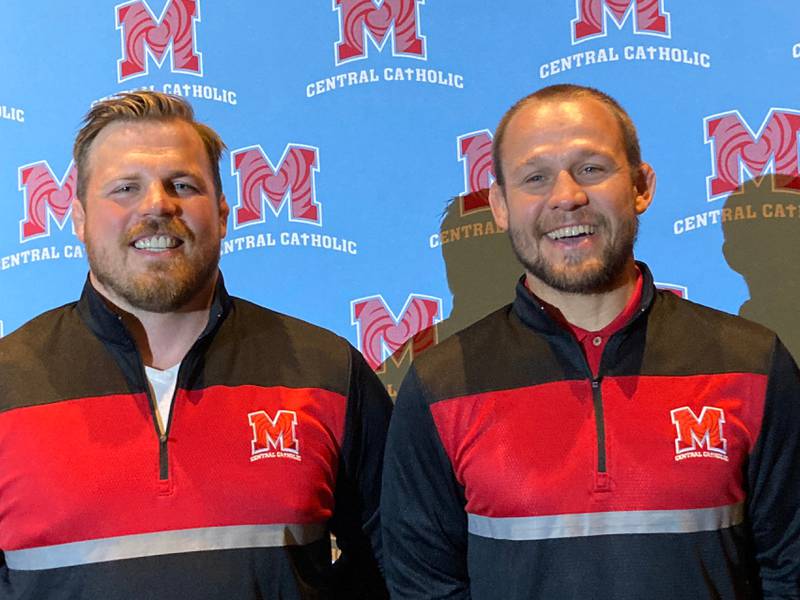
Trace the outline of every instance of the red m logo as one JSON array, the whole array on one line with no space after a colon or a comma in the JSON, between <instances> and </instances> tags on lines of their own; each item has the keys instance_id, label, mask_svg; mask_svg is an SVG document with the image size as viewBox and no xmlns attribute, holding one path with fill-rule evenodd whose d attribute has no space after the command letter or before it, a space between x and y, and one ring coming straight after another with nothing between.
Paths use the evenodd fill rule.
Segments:
<instances>
[{"instance_id":1,"label":"red m logo","mask_svg":"<svg viewBox=\"0 0 800 600\"><path fill-rule=\"evenodd\" d=\"M723 435L722 425L725 421L723 409L705 406L702 410L699 419L689 407L682 407L671 411L671 419L677 430L677 436L675 440L675 453L680 454L698 450L702 448L710 452L726 455L727 441Z\"/></svg>"},{"instance_id":2,"label":"red m logo","mask_svg":"<svg viewBox=\"0 0 800 600\"><path fill-rule=\"evenodd\" d=\"M773 189L800 192L800 173L798 169L798 132L800 128L800 110L771 108L758 133L754 133L737 110L705 117L705 142L711 144L712 165L713 175L707 178L707 195L709 200L735 192L741 192L746 177L758 177L768 172L774 173Z\"/></svg>"},{"instance_id":3,"label":"red m logo","mask_svg":"<svg viewBox=\"0 0 800 600\"><path fill-rule=\"evenodd\" d=\"M202 76L202 56L196 49L195 26L200 20L199 0L169 0L162 13L161 17L157 19L145 0L135 0L116 6L117 29L122 33L122 57L118 62L118 82L149 73L145 54L150 54L160 68L170 47L172 51L171 71Z\"/></svg>"},{"instance_id":4,"label":"red m logo","mask_svg":"<svg viewBox=\"0 0 800 600\"><path fill-rule=\"evenodd\" d=\"M437 343L437 333L434 324L441 319L441 299L429 296L410 294L399 316L395 317L381 295L358 299L351 302L351 323L357 327L359 348L369 365L377 372L384 372L380 367L386 358L391 356L396 365L400 364L407 354L411 353L411 358ZM394 354L402 348L399 358Z\"/></svg>"},{"instance_id":5,"label":"red m logo","mask_svg":"<svg viewBox=\"0 0 800 600\"><path fill-rule=\"evenodd\" d=\"M311 223L321 226L321 208L315 198L314 173L319 171L318 162L318 148L291 144L286 147L277 167L273 167L271 162L259 145L236 150L231 153L232 165L232 173L238 177L238 203L235 213L234 223L236 228L264 221L263 210L263 201L267 201L273 213L278 216L284 204L289 200L289 220Z\"/></svg>"},{"instance_id":6,"label":"red m logo","mask_svg":"<svg viewBox=\"0 0 800 600\"><path fill-rule=\"evenodd\" d=\"M663 0L576 0L577 18L572 21L572 44L578 43L606 35L606 18L609 14L620 30L630 14L635 12L634 33L641 34L655 35L670 38L670 25L669 14L663 10Z\"/></svg>"},{"instance_id":7,"label":"red m logo","mask_svg":"<svg viewBox=\"0 0 800 600\"><path fill-rule=\"evenodd\" d=\"M77 179L77 170L71 162L63 179L59 183L46 160L20 167L18 171L19 175L19 189L23 192L25 209L25 217L20 223L20 241L24 242L50 235L48 213L61 230L66 223L75 194Z\"/></svg>"},{"instance_id":8,"label":"red m logo","mask_svg":"<svg viewBox=\"0 0 800 600\"><path fill-rule=\"evenodd\" d=\"M271 451L280 451L299 455L299 442L296 436L297 417L295 411L279 410L273 419L264 411L259 411L248 414L248 419L253 431L253 439L251 443L253 455Z\"/></svg>"},{"instance_id":9,"label":"red m logo","mask_svg":"<svg viewBox=\"0 0 800 600\"><path fill-rule=\"evenodd\" d=\"M463 162L464 168L465 191L461 198L461 215L463 216L469 213L489 209L488 190L494 180L492 158L492 141L493 137L490 131L485 129L460 136L457 138L459 160Z\"/></svg>"},{"instance_id":10,"label":"red m logo","mask_svg":"<svg viewBox=\"0 0 800 600\"><path fill-rule=\"evenodd\" d=\"M340 65L350 61L366 58L366 37L370 38L378 49L382 50L388 36L388 32L392 29L392 39L393 55L424 59L426 56L425 37L419 34L418 6L424 4L425 0L334 0L333 9L339 11L339 40L335 45L336 64Z\"/></svg>"}]
</instances>

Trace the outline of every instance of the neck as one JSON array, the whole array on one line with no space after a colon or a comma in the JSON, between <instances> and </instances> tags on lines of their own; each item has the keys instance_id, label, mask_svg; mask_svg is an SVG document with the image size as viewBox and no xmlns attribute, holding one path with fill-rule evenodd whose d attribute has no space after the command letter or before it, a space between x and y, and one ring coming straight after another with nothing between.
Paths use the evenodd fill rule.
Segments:
<instances>
[{"instance_id":1,"label":"neck","mask_svg":"<svg viewBox=\"0 0 800 600\"><path fill-rule=\"evenodd\" d=\"M169 368L181 362L207 325L216 282L216 276L186 305L175 311L162 313L149 311L133 306L104 286L91 274L90 279L93 286L104 298L110 309L121 317L133 339L145 365L161 370Z\"/></svg>"},{"instance_id":2,"label":"neck","mask_svg":"<svg viewBox=\"0 0 800 600\"><path fill-rule=\"evenodd\" d=\"M526 272L526 282L529 289L538 297L545 302L557 308L569 323L576 326L589 331L597 331L602 329L613 321L623 310L634 292L638 273L632 258L618 279L608 288L596 293L576 293L566 292L553 288L531 274Z\"/></svg>"}]
</instances>

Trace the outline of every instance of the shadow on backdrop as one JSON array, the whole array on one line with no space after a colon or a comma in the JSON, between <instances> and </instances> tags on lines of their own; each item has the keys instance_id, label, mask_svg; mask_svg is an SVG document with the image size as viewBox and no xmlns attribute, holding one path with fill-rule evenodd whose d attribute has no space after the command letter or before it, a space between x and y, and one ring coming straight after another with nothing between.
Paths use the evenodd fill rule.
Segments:
<instances>
[{"instance_id":1,"label":"shadow on backdrop","mask_svg":"<svg viewBox=\"0 0 800 600\"><path fill-rule=\"evenodd\" d=\"M514 297L516 282L522 272L522 268L514 255L506 232L497 230L488 207L488 190L483 189L471 194L455 197L448 202L439 230L439 245L445 265L449 290L452 295L452 309L448 317L435 325L437 343L480 319L494 310L512 301ZM397 351L381 365L378 374L392 397L396 396L397 390L411 363L413 353L407 345ZM464 210L464 207L481 207Z\"/></svg>"},{"instance_id":2,"label":"shadow on backdrop","mask_svg":"<svg viewBox=\"0 0 800 600\"><path fill-rule=\"evenodd\" d=\"M741 193L732 194L726 199L721 216L724 237L723 254L730 267L744 277L749 290L749 297L739 309L739 315L767 326L778 334L796 360L800 359L800 315L798 309L800 298L800 264L796 254L800 247L800 194L781 190L792 178L784 175L764 176L758 184L753 179L746 182Z\"/></svg>"}]
</instances>

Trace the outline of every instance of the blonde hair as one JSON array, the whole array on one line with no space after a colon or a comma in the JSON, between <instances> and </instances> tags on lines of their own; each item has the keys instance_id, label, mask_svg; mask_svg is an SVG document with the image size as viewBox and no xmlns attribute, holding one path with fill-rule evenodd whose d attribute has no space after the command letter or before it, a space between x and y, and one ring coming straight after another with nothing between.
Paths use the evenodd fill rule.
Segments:
<instances>
[{"instance_id":1,"label":"blonde hair","mask_svg":"<svg viewBox=\"0 0 800 600\"><path fill-rule=\"evenodd\" d=\"M210 162L217 199L221 197L222 189L219 160L226 147L219 135L211 128L195 120L193 109L189 103L180 97L159 92L143 91L121 93L109 99L94 104L83 119L83 125L76 137L73 149L73 156L77 169L77 196L83 203L88 179L88 157L91 144L103 128L114 122L159 121L179 120L190 124L201 138Z\"/></svg>"}]
</instances>

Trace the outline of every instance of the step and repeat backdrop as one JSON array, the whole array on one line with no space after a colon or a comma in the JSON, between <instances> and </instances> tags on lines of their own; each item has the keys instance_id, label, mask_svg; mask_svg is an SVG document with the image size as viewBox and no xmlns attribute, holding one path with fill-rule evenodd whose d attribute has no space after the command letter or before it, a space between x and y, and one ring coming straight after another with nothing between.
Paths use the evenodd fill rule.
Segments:
<instances>
[{"instance_id":1,"label":"step and repeat backdrop","mask_svg":"<svg viewBox=\"0 0 800 600\"><path fill-rule=\"evenodd\" d=\"M650 265L660 285L695 301L756 320L777 330L795 356L800 356L800 319L795 305L800 298L800 174L797 155L800 126L800 16L796 0L747 1L625 0L237 0L66 0L38 2L2 0L0 18L0 335L7 334L40 312L77 298L87 270L83 249L73 232L69 208L76 186L70 146L90 104L121 91L147 88L184 96L229 145L222 164L223 186L232 210L220 262L231 292L331 329L357 345L393 393L412 357L512 298L515 279L522 273L488 211L486 191L493 178L490 150L494 128L504 111L517 99L545 85L570 82L598 87L619 99L638 125L644 156L658 172L657 198L643 219L636 254Z\"/></svg>"}]
</instances>

